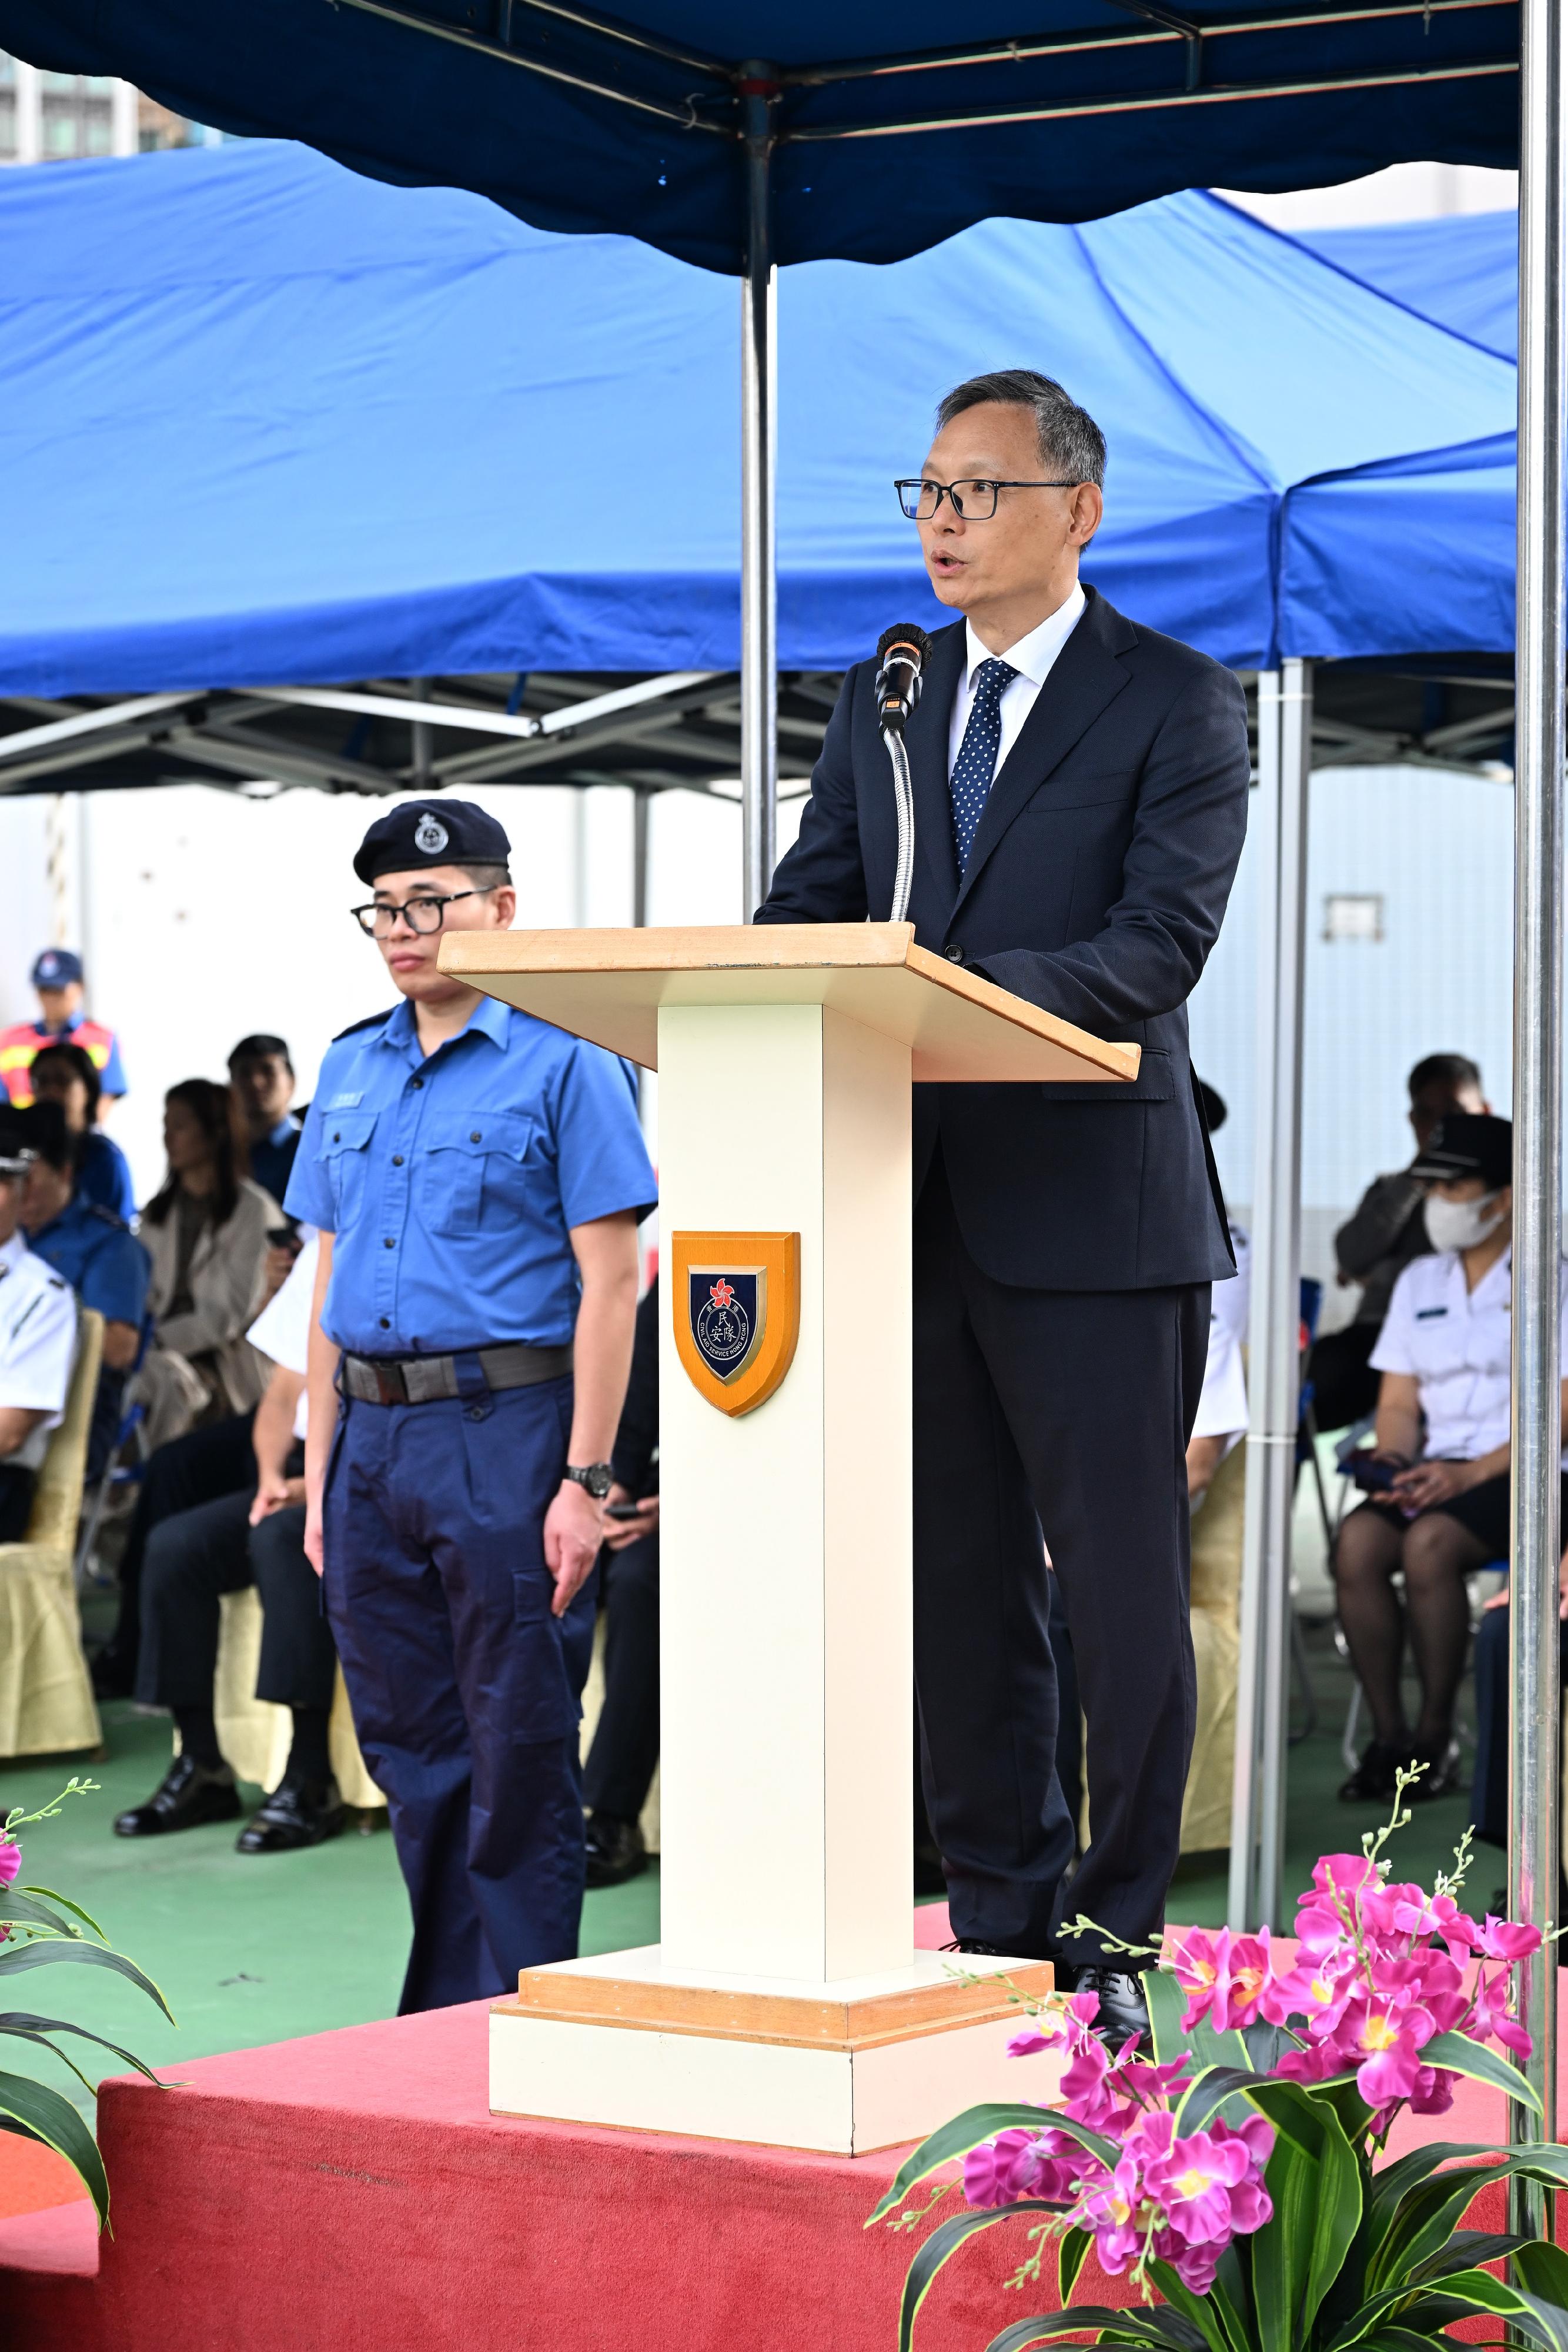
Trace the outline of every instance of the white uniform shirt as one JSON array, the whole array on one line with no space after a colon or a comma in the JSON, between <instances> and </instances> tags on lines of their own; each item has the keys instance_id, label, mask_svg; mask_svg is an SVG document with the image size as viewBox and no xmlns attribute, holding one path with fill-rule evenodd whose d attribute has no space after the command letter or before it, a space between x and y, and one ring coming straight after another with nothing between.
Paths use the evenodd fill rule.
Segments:
<instances>
[{"instance_id":1,"label":"white uniform shirt","mask_svg":"<svg viewBox=\"0 0 1568 2352\"><path fill-rule=\"evenodd\" d=\"M5 1457L6 1466L36 1470L42 1464L50 1433L63 1419L77 1341L78 1314L75 1294L44 1260L31 1253L19 1232L0 1246L0 1406L39 1411L43 1415L18 1450Z\"/></svg>"},{"instance_id":2,"label":"white uniform shirt","mask_svg":"<svg viewBox=\"0 0 1568 2352\"><path fill-rule=\"evenodd\" d=\"M1086 607L1086 594L1077 583L1059 609L1000 656L1019 674L1006 688L999 700L1000 739L995 773L999 773L1049 674ZM991 655L967 622L967 664L955 696L950 723L948 769L950 776L957 761L972 703L977 670Z\"/></svg>"},{"instance_id":3,"label":"white uniform shirt","mask_svg":"<svg viewBox=\"0 0 1568 2352\"><path fill-rule=\"evenodd\" d=\"M1206 1372L1192 1435L1227 1437L1227 1454L1247 1431L1249 1412L1242 1353L1249 1315L1250 1247L1247 1234L1233 1223L1228 1227L1238 1266L1235 1279L1218 1281L1212 1286L1211 1320Z\"/></svg>"},{"instance_id":4,"label":"white uniform shirt","mask_svg":"<svg viewBox=\"0 0 1568 2352\"><path fill-rule=\"evenodd\" d=\"M319 1252L319 1234L313 1229L304 1229L306 1236L298 1257L280 1288L250 1328L247 1336L254 1346L284 1370L303 1376L307 1372L310 1316ZM296 1408L293 1433L301 1442L307 1434L308 1396L302 1391Z\"/></svg>"},{"instance_id":5,"label":"white uniform shirt","mask_svg":"<svg viewBox=\"0 0 1568 2352\"><path fill-rule=\"evenodd\" d=\"M1468 1291L1460 1256L1451 1252L1418 1256L1398 1276L1379 1339L1369 1362L1374 1370L1415 1376L1419 1383L1419 1400L1426 1424L1425 1458L1472 1460L1507 1443L1510 1437L1511 1250L1507 1250L1472 1291ZM1565 1365L1568 1361L1568 1264L1560 1268L1560 1318Z\"/></svg>"}]
</instances>

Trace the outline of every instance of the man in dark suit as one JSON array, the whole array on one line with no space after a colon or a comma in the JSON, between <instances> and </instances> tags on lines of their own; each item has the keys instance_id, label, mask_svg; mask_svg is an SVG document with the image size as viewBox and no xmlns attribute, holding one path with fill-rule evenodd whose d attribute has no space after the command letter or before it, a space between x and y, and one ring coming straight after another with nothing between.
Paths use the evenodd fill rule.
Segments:
<instances>
[{"instance_id":1,"label":"man in dark suit","mask_svg":"<svg viewBox=\"0 0 1568 2352\"><path fill-rule=\"evenodd\" d=\"M1249 765L1243 694L1232 675L1197 652L1131 623L1078 580L1079 558L1102 520L1104 439L1052 380L1019 369L972 380L947 395L921 478L901 486L937 598L967 617L936 635L907 734L918 835L910 912L919 942L1099 1036L1143 1046L1137 1081L915 1088L915 1642L924 1779L959 1948L1055 1958L1060 1975L1100 1994L1103 2022L1120 2039L1141 2022L1139 1987L1117 1945L1156 1936L1175 1862L1195 1710L1184 1454L1203 1378L1211 1282L1234 1273L1225 1215L1188 1061L1186 1003L1217 936L1244 838ZM758 920L786 923L885 918L895 877L895 805L867 660L846 676L800 830ZM1040 1528L1068 1610L1086 1720L1091 1843L1062 1903L1073 1833L1052 1770L1057 1711ZM1066 1935L1066 1907L1100 1931Z\"/></svg>"}]
</instances>

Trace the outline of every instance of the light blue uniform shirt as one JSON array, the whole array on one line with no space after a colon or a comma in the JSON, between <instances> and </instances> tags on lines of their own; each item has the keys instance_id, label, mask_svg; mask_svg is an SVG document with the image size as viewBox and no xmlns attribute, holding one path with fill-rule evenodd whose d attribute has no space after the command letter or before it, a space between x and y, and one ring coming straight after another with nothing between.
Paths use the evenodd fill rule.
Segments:
<instances>
[{"instance_id":1,"label":"light blue uniform shirt","mask_svg":"<svg viewBox=\"0 0 1568 2352\"><path fill-rule=\"evenodd\" d=\"M410 1003L342 1034L327 1052L291 1172L285 1204L288 1214L335 1234L333 1266L322 1318L326 1334L341 1348L368 1357L453 1352L506 1341L559 1346L573 1336L580 1286L569 1229L622 1211L647 1214L657 1196L626 1069L611 1055L486 996L465 1028L427 1057L422 1054Z\"/></svg>"}]
</instances>

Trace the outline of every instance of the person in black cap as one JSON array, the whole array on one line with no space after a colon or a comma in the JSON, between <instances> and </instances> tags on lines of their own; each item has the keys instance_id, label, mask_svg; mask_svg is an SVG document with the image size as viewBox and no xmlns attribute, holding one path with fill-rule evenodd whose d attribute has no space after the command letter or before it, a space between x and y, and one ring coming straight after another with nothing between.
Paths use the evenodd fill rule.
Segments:
<instances>
[{"instance_id":1,"label":"person in black cap","mask_svg":"<svg viewBox=\"0 0 1568 2352\"><path fill-rule=\"evenodd\" d=\"M1372 1365L1381 1375L1374 1451L1356 1458L1354 1474L1369 1496L1341 1528L1334 1560L1341 1623L1373 1717L1373 1742L1339 1793L1348 1801L1381 1800L1394 1792L1396 1769L1415 1759L1428 1769L1411 1794L1425 1799L1451 1792L1459 1776L1452 1716L1469 1638L1467 1574L1508 1558L1510 1533L1511 1126L1493 1116L1458 1113L1444 1118L1411 1170L1430 1186L1424 1213L1433 1254L1414 1258L1397 1279ZM1406 1721L1400 1675L1407 1634L1421 1690L1421 1709L1414 1727ZM1564 1268L1559 1286L1568 1340L1568 1271ZM1403 1609L1392 1583L1397 1570L1405 1576ZM1568 1435L1568 1381L1563 1384L1564 1423Z\"/></svg>"},{"instance_id":2,"label":"person in black cap","mask_svg":"<svg viewBox=\"0 0 1568 2352\"><path fill-rule=\"evenodd\" d=\"M68 1283L50 1266L29 1250L19 1223L26 1180L37 1158L37 1139L26 1115L0 1101L0 1542L19 1541L26 1532L37 1475L51 1433L63 1419L77 1341L77 1305Z\"/></svg>"},{"instance_id":3,"label":"person in black cap","mask_svg":"<svg viewBox=\"0 0 1568 2352\"><path fill-rule=\"evenodd\" d=\"M306 1551L319 1572L366 1764L386 1796L414 1917L402 2011L432 2008L514 1989L518 1969L575 1955L586 1866L578 1728L594 1623L593 1572L632 1352L637 1287L636 1225L657 1197L627 1072L614 1058L447 976L438 966L442 929L505 929L515 913L506 833L478 806L440 799L401 803L371 825L354 864L371 896L352 912L378 946L402 1002L340 1035L327 1053L290 1177L286 1211L322 1233L309 1349Z\"/></svg>"}]
</instances>

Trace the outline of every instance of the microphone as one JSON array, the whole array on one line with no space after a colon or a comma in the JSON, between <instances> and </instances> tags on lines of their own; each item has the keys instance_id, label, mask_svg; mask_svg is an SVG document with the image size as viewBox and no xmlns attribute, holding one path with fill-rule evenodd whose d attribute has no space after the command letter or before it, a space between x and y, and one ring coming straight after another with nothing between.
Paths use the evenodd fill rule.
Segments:
<instances>
[{"instance_id":1,"label":"microphone","mask_svg":"<svg viewBox=\"0 0 1568 2352\"><path fill-rule=\"evenodd\" d=\"M898 922L905 921L912 887L915 827L912 781L904 735L904 725L919 701L925 664L932 648L929 637L918 625L899 624L884 630L877 645L878 668L874 683L878 723L893 771L897 833L897 856L890 919Z\"/></svg>"},{"instance_id":2,"label":"microphone","mask_svg":"<svg viewBox=\"0 0 1568 2352\"><path fill-rule=\"evenodd\" d=\"M883 630L876 649L879 667L874 686L881 728L900 733L919 701L925 663L931 652L931 642L925 631L916 625L899 624Z\"/></svg>"}]
</instances>

